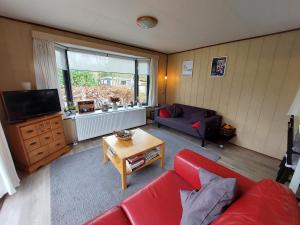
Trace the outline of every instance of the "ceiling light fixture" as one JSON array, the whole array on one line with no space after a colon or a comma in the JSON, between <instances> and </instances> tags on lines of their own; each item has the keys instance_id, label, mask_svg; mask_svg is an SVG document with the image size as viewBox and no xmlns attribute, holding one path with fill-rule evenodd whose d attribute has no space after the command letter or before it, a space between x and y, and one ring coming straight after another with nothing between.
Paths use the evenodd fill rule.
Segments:
<instances>
[{"instance_id":1,"label":"ceiling light fixture","mask_svg":"<svg viewBox=\"0 0 300 225\"><path fill-rule=\"evenodd\" d=\"M138 18L137 19L137 25L140 27L144 29L149 29L155 27L157 25L158 21L156 18L149 16L143 16Z\"/></svg>"}]
</instances>

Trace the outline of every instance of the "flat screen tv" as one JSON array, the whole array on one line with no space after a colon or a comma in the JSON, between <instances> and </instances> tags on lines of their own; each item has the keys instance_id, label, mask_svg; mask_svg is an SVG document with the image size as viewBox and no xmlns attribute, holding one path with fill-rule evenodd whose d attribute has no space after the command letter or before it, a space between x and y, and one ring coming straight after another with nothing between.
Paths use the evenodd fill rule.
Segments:
<instances>
[{"instance_id":1,"label":"flat screen tv","mask_svg":"<svg viewBox=\"0 0 300 225\"><path fill-rule=\"evenodd\" d=\"M46 89L42 90L17 91L6 91L1 93L2 100L7 117L10 122L22 121L31 118L35 117L49 114L61 111L61 108L57 89Z\"/></svg>"}]
</instances>

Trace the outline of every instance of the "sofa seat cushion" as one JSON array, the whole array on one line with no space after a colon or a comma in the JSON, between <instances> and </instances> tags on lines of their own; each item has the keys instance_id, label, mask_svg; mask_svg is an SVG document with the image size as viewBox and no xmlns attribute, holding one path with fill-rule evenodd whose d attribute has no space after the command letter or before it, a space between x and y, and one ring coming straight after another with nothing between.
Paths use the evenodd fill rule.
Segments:
<instances>
[{"instance_id":1,"label":"sofa seat cushion","mask_svg":"<svg viewBox=\"0 0 300 225\"><path fill-rule=\"evenodd\" d=\"M193 128L192 127L192 123L187 119L180 117L178 118L159 118L155 119L161 124L177 130L179 130L188 134L192 135L196 137L199 137L199 132L198 134L197 129Z\"/></svg>"},{"instance_id":2,"label":"sofa seat cushion","mask_svg":"<svg viewBox=\"0 0 300 225\"><path fill-rule=\"evenodd\" d=\"M230 206L217 220L212 223L212 225L236 224L247 225L270 225L268 224L277 225L300 225L300 209L295 198L295 196L289 188L283 185L269 179L266 179L256 184L246 193L239 199Z\"/></svg>"},{"instance_id":3,"label":"sofa seat cushion","mask_svg":"<svg viewBox=\"0 0 300 225\"><path fill-rule=\"evenodd\" d=\"M121 208L117 206L118 207L114 207L107 211L103 214L96 218L86 223L85 225L125 225L129 225L131 224L123 210Z\"/></svg>"},{"instance_id":4,"label":"sofa seat cushion","mask_svg":"<svg viewBox=\"0 0 300 225\"><path fill-rule=\"evenodd\" d=\"M130 221L134 225L141 225L139 224L148 225L158 224L171 225L179 225L181 219L182 213L182 209L180 197L180 189L189 190L193 189L191 185L189 184L174 171L168 171L139 191L124 201L121 206L127 215Z\"/></svg>"}]
</instances>

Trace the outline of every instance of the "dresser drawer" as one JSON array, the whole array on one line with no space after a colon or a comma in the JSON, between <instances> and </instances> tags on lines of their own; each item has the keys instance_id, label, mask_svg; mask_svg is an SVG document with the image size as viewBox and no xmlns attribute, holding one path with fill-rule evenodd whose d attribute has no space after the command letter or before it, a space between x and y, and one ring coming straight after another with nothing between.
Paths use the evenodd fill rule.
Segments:
<instances>
[{"instance_id":1,"label":"dresser drawer","mask_svg":"<svg viewBox=\"0 0 300 225\"><path fill-rule=\"evenodd\" d=\"M62 128L62 121L60 117L55 118L50 120L51 125L51 129L53 130L58 128Z\"/></svg>"},{"instance_id":2,"label":"dresser drawer","mask_svg":"<svg viewBox=\"0 0 300 225\"><path fill-rule=\"evenodd\" d=\"M63 128L58 128L60 129L53 130L52 133L53 139L56 140L63 138L64 138L64 132Z\"/></svg>"},{"instance_id":3,"label":"dresser drawer","mask_svg":"<svg viewBox=\"0 0 300 225\"><path fill-rule=\"evenodd\" d=\"M22 136L23 140L24 140L37 136L37 133L35 125L27 125L29 126L21 127L20 129Z\"/></svg>"},{"instance_id":4,"label":"dresser drawer","mask_svg":"<svg viewBox=\"0 0 300 225\"><path fill-rule=\"evenodd\" d=\"M50 125L50 121L43 121L45 122L41 122L37 124L36 125L36 129L38 134L42 134L48 131L50 131L51 127Z\"/></svg>"},{"instance_id":5,"label":"dresser drawer","mask_svg":"<svg viewBox=\"0 0 300 225\"><path fill-rule=\"evenodd\" d=\"M60 139L55 141L49 145L49 152L50 154L55 152L66 146L65 139Z\"/></svg>"},{"instance_id":6,"label":"dresser drawer","mask_svg":"<svg viewBox=\"0 0 300 225\"><path fill-rule=\"evenodd\" d=\"M25 148L29 151L35 150L36 149L40 147L41 146L40 143L39 138L37 137L29 139L25 141L24 142Z\"/></svg>"},{"instance_id":7,"label":"dresser drawer","mask_svg":"<svg viewBox=\"0 0 300 225\"><path fill-rule=\"evenodd\" d=\"M52 131L48 132L39 136L39 138L41 146L51 143L53 140L52 133L50 132Z\"/></svg>"},{"instance_id":8,"label":"dresser drawer","mask_svg":"<svg viewBox=\"0 0 300 225\"><path fill-rule=\"evenodd\" d=\"M42 147L41 147L32 151L28 153L29 157L30 163L32 163L32 164L48 156L49 154L49 145L47 145Z\"/></svg>"}]
</instances>

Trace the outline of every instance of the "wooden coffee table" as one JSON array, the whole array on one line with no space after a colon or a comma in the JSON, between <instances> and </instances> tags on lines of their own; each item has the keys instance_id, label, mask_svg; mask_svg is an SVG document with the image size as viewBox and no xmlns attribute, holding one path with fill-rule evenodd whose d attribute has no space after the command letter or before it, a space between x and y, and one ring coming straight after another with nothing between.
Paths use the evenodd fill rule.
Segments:
<instances>
[{"instance_id":1,"label":"wooden coffee table","mask_svg":"<svg viewBox=\"0 0 300 225\"><path fill-rule=\"evenodd\" d=\"M165 143L161 140L155 137L140 129L134 129L134 134L131 140L127 141L123 141L119 140L113 135L108 136L103 138L103 142L104 162L110 160L121 175L122 187L124 191L127 187L127 176L133 172L137 171L149 165L158 160L160 160L160 167L163 168L164 164ZM150 150L157 148L159 148L159 155L153 159L145 162L142 166L132 172L126 165L126 160L131 157L143 154ZM108 154L109 147L115 153L114 155Z\"/></svg>"}]
</instances>

